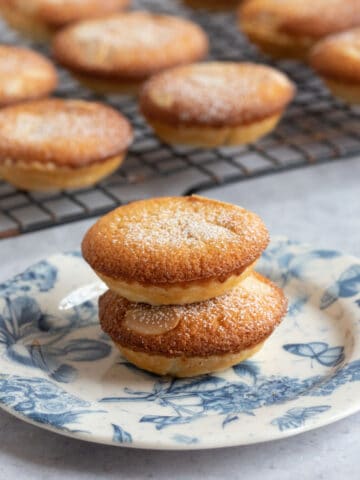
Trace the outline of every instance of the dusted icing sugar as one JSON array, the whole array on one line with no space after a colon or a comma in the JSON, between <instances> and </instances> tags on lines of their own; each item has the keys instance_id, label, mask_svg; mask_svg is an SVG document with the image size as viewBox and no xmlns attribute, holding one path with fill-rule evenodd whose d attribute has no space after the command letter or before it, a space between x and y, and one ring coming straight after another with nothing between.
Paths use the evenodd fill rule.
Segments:
<instances>
[{"instance_id":1,"label":"dusted icing sugar","mask_svg":"<svg viewBox=\"0 0 360 480\"><path fill-rule=\"evenodd\" d=\"M74 100L46 99L17 105L0 111L0 150L4 156L34 162L38 161L42 163L54 162L58 165L81 165L108 158L118 154L126 148L131 140L131 128L125 118L109 107L96 103Z\"/></svg>"},{"instance_id":2,"label":"dusted icing sugar","mask_svg":"<svg viewBox=\"0 0 360 480\"><path fill-rule=\"evenodd\" d=\"M234 117L240 122L246 122L257 116L268 116L267 109L275 110L283 107L292 95L293 89L288 79L284 74L266 66L247 63L210 62L183 67L166 72L150 81L146 92L155 108L158 106L163 109L171 111L179 120L207 124L218 122L226 123Z\"/></svg>"},{"instance_id":3,"label":"dusted icing sugar","mask_svg":"<svg viewBox=\"0 0 360 480\"><path fill-rule=\"evenodd\" d=\"M35 143L57 138L81 137L83 138L95 136L101 138L109 134L109 130L101 121L101 115L83 115L79 113L69 111L67 112L43 112L39 114L27 113L22 113L18 115L11 129L11 136L14 140L21 139L25 136L28 142Z\"/></svg>"},{"instance_id":4,"label":"dusted icing sugar","mask_svg":"<svg viewBox=\"0 0 360 480\"><path fill-rule=\"evenodd\" d=\"M250 275L243 282L228 293L216 298L201 302L188 305L173 305L156 307L144 304L131 303L127 307L124 319L124 326L140 334L147 335L161 335L176 328L179 322L194 322L198 319L201 324L201 329L205 330L215 323L219 323L218 331L221 332L221 323L226 324L228 329L231 323L251 321L251 329L256 324L260 325L266 323L272 318L274 313L269 304L269 300L274 293L274 289L268 284L260 281L258 277Z\"/></svg>"},{"instance_id":5,"label":"dusted icing sugar","mask_svg":"<svg viewBox=\"0 0 360 480\"><path fill-rule=\"evenodd\" d=\"M141 12L134 13L115 16L102 20L84 22L80 24L73 30L76 40L89 48L91 47L100 54L102 49L121 49L136 48L140 49L145 48L158 48L163 45L174 40L184 28L184 25L179 21L170 17L161 17Z\"/></svg>"}]
</instances>

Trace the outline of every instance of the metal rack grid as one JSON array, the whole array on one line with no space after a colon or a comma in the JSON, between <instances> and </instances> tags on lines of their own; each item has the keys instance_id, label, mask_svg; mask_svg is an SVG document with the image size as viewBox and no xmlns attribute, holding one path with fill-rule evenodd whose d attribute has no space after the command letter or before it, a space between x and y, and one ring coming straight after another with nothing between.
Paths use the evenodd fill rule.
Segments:
<instances>
[{"instance_id":1,"label":"metal rack grid","mask_svg":"<svg viewBox=\"0 0 360 480\"><path fill-rule=\"evenodd\" d=\"M91 188L44 194L19 191L0 179L0 238L6 237L103 214L118 205L134 199L162 193L162 188L175 194L197 193L216 186L302 166L344 158L360 153L360 108L347 106L330 95L321 82L308 68L295 62L272 62L257 51L239 32L233 14L211 14L204 11L192 11L175 1L141 0L135 6L189 17L203 26L210 36L211 44L210 58L239 61L248 60L269 63L285 71L298 85L298 94L277 129L270 135L254 144L236 147L226 147L207 150L196 148L167 146L156 138L137 111L136 101L128 97L95 95L78 85L66 72L60 69L60 81L56 95L62 97L74 97L107 102L125 114L135 127L135 141L123 166L113 175ZM4 43L32 45L20 38L2 24L0 30L0 41ZM40 50L47 54L46 47L36 46Z\"/></svg>"}]
</instances>

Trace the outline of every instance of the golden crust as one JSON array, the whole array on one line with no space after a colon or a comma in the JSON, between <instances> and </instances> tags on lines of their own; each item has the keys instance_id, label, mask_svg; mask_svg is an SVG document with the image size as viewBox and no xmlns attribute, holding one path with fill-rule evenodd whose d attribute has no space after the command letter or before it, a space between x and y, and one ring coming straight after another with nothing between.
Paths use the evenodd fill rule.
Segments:
<instances>
[{"instance_id":1,"label":"golden crust","mask_svg":"<svg viewBox=\"0 0 360 480\"><path fill-rule=\"evenodd\" d=\"M95 76L89 77L88 75L76 73L72 72L74 78L81 84L88 89L100 94L104 95L113 94L119 94L137 96L143 84L143 81L114 79L100 78Z\"/></svg>"},{"instance_id":2,"label":"golden crust","mask_svg":"<svg viewBox=\"0 0 360 480\"><path fill-rule=\"evenodd\" d=\"M245 144L253 142L270 132L276 126L280 119L281 115L277 114L261 120L253 122L247 125L224 127L192 126L173 126L168 123L155 121L149 119L149 123L156 133L165 143L172 144L200 146L206 148L224 146Z\"/></svg>"},{"instance_id":3,"label":"golden crust","mask_svg":"<svg viewBox=\"0 0 360 480\"><path fill-rule=\"evenodd\" d=\"M147 12L139 11L114 15L98 20L80 22L63 30L55 36L53 44L54 55L60 63L75 73L89 74L94 77L113 79L143 80L154 73L173 66L195 61L205 56L208 49L208 42L205 32L198 26L192 22L181 18L165 15L152 14Z\"/></svg>"},{"instance_id":4,"label":"golden crust","mask_svg":"<svg viewBox=\"0 0 360 480\"><path fill-rule=\"evenodd\" d=\"M195 9L203 9L211 11L225 11L234 10L238 5L240 0L221 0L223 1L215 0L182 0L188 6Z\"/></svg>"},{"instance_id":5,"label":"golden crust","mask_svg":"<svg viewBox=\"0 0 360 480\"><path fill-rule=\"evenodd\" d=\"M133 351L169 357L206 357L240 352L253 348L266 340L281 321L286 312L287 302L283 292L271 282L257 273L253 273L238 286L225 295L199 303L180 306L176 305L155 307L144 304L132 303L110 291L102 295L99 300L99 316L102 329L118 344ZM127 321L130 315L139 318L145 325L149 322L165 324L170 321L171 329L159 335L144 334L129 328ZM176 321L174 326L173 322L174 316Z\"/></svg>"},{"instance_id":6,"label":"golden crust","mask_svg":"<svg viewBox=\"0 0 360 480\"><path fill-rule=\"evenodd\" d=\"M138 367L159 375L169 375L175 377L190 377L224 370L245 360L258 352L263 345L262 343L253 348L244 350L239 353L234 354L214 355L206 357L175 357L171 358L160 355L146 354L148 353L134 351L117 344L117 346L124 357Z\"/></svg>"},{"instance_id":7,"label":"golden crust","mask_svg":"<svg viewBox=\"0 0 360 480\"><path fill-rule=\"evenodd\" d=\"M19 188L24 190L35 191L52 191L60 189L75 188L84 188L93 185L101 179L109 175L120 166L124 158L124 154L123 154L95 163L78 168L60 167L54 164L47 164L32 162L8 162L0 163L0 177Z\"/></svg>"},{"instance_id":8,"label":"golden crust","mask_svg":"<svg viewBox=\"0 0 360 480\"><path fill-rule=\"evenodd\" d=\"M271 23L263 25L241 19L240 25L241 29L253 43L254 43L266 54L270 55L275 58L288 58L306 61L310 48L314 45L315 40L309 37L298 37L274 30L274 29Z\"/></svg>"},{"instance_id":9,"label":"golden crust","mask_svg":"<svg viewBox=\"0 0 360 480\"><path fill-rule=\"evenodd\" d=\"M360 27L349 31L328 37L316 44L312 50L310 56L310 65L321 75L331 79L346 83L352 83L360 85Z\"/></svg>"},{"instance_id":10,"label":"golden crust","mask_svg":"<svg viewBox=\"0 0 360 480\"><path fill-rule=\"evenodd\" d=\"M14 29L22 35L37 42L44 43L49 42L55 31L52 27L48 26L43 23L12 8L0 3L0 13L2 18L6 21L10 28Z\"/></svg>"},{"instance_id":11,"label":"golden crust","mask_svg":"<svg viewBox=\"0 0 360 480\"><path fill-rule=\"evenodd\" d=\"M43 56L29 49L11 46L0 45L0 107L26 100L34 99L44 97L51 93L55 88L57 84L57 75L54 66Z\"/></svg>"},{"instance_id":12,"label":"golden crust","mask_svg":"<svg viewBox=\"0 0 360 480\"><path fill-rule=\"evenodd\" d=\"M126 150L132 139L132 129L126 118L113 109L99 103L76 100L48 99L35 101L8 107L0 111L0 163L8 163L20 161L27 163L53 164L64 167L81 167L105 160L121 154Z\"/></svg>"},{"instance_id":13,"label":"golden crust","mask_svg":"<svg viewBox=\"0 0 360 480\"><path fill-rule=\"evenodd\" d=\"M296 37L307 37L313 39L317 39L333 33L349 29L360 24L360 4L359 0L283 0L248 0L240 5L239 9L240 21L242 25L257 25L259 29L263 28L278 32L278 33Z\"/></svg>"},{"instance_id":14,"label":"golden crust","mask_svg":"<svg viewBox=\"0 0 360 480\"><path fill-rule=\"evenodd\" d=\"M328 87L335 96L337 96L346 102L352 104L360 104L360 84L342 82L328 78L324 77L325 82Z\"/></svg>"},{"instance_id":15,"label":"golden crust","mask_svg":"<svg viewBox=\"0 0 360 480\"><path fill-rule=\"evenodd\" d=\"M281 113L294 96L295 87L284 74L268 66L249 63L209 62L178 67L161 73L148 80L145 84L140 97L140 109L149 122L156 121L177 126L205 126L220 127L246 125L258 120L262 120L271 116Z\"/></svg>"},{"instance_id":16,"label":"golden crust","mask_svg":"<svg viewBox=\"0 0 360 480\"><path fill-rule=\"evenodd\" d=\"M159 285L215 279L224 280L240 273L257 259L266 247L269 239L266 227L257 215L237 206L196 196L189 197L162 197L134 202L118 208L101 218L87 232L82 243L83 256L94 270L109 277L122 279L129 282L134 281L144 284Z\"/></svg>"},{"instance_id":17,"label":"golden crust","mask_svg":"<svg viewBox=\"0 0 360 480\"><path fill-rule=\"evenodd\" d=\"M36 21L44 23L44 26L48 26L54 28L59 28L70 23L84 19L98 17L110 14L125 8L129 5L130 0L58 0L54 2L53 0L33 0L29 1L19 0L0 0L0 6L14 11Z\"/></svg>"}]
</instances>

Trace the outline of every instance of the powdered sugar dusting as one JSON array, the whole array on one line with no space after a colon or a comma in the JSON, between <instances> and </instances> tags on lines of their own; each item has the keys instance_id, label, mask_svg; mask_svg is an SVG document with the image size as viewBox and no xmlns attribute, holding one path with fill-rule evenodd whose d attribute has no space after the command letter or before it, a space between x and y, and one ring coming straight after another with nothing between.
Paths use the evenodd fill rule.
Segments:
<instances>
[{"instance_id":1,"label":"powdered sugar dusting","mask_svg":"<svg viewBox=\"0 0 360 480\"><path fill-rule=\"evenodd\" d=\"M202 250L209 245L221 252L230 245L239 244L240 240L256 243L259 235L259 222L255 220L255 216L242 208L216 202L215 205L205 200L189 201L176 197L166 204L154 205L143 202L143 207L135 212L127 212L127 208L115 210L111 215L111 220L106 223L106 230L99 229L97 234L109 239L114 247L118 246L129 252L134 252L138 255L144 254L148 255L152 252L158 254L162 251L173 251L175 256L176 249L185 248L189 251Z\"/></svg>"},{"instance_id":2,"label":"powdered sugar dusting","mask_svg":"<svg viewBox=\"0 0 360 480\"><path fill-rule=\"evenodd\" d=\"M15 141L20 140L26 136L28 142L35 143L39 143L60 137L64 138L75 137L87 138L95 135L100 138L104 138L108 132L107 128L101 121L101 117L88 116L64 111L58 111L56 112L43 112L42 114L22 113L18 115L15 121L11 126L11 136Z\"/></svg>"},{"instance_id":3,"label":"powdered sugar dusting","mask_svg":"<svg viewBox=\"0 0 360 480\"><path fill-rule=\"evenodd\" d=\"M28 143L40 143L60 138L68 139L73 138L83 139L96 137L99 140L112 134L111 127L108 123L107 118L109 113L99 108L99 105L78 101L66 101L62 103L61 108L54 108L51 101L36 104L40 107L31 108L30 104L24 106L23 111L18 106L14 121L6 125L1 125L1 133L6 135L16 141L21 141L25 138Z\"/></svg>"},{"instance_id":4,"label":"powdered sugar dusting","mask_svg":"<svg viewBox=\"0 0 360 480\"><path fill-rule=\"evenodd\" d=\"M133 245L147 250L152 249L157 250L165 246L170 249L184 245L196 247L200 244L210 242L217 243L219 250L224 243L237 239L238 235L226 228L225 224L215 223L217 218L206 218L202 212L187 211L164 208L155 213L149 213L145 211L139 216L132 218L119 216L114 218L109 227L112 237L112 242L116 245L118 233L120 233L124 246L129 248Z\"/></svg>"},{"instance_id":5,"label":"powdered sugar dusting","mask_svg":"<svg viewBox=\"0 0 360 480\"><path fill-rule=\"evenodd\" d=\"M44 162L53 161L60 165L89 163L111 157L123 152L131 139L131 130L127 121L114 110L100 104L78 100L69 100L49 99L22 104L0 111L0 152L5 156L11 157L15 153L17 159Z\"/></svg>"},{"instance_id":6,"label":"powdered sugar dusting","mask_svg":"<svg viewBox=\"0 0 360 480\"><path fill-rule=\"evenodd\" d=\"M111 278L160 286L184 282L216 279L224 282L229 276L242 274L243 270L257 259L268 243L268 233L261 219L255 214L237 206L200 197L179 197L157 198L139 201L120 207L102 218L87 233L82 244L84 257L96 271Z\"/></svg>"},{"instance_id":7,"label":"powdered sugar dusting","mask_svg":"<svg viewBox=\"0 0 360 480\"><path fill-rule=\"evenodd\" d=\"M127 307L124 322L126 327L141 334L148 335L159 335L176 328L179 322L199 322L199 330L205 330L214 324L218 324L217 329L220 333L223 328L229 329L229 325L241 322L249 322L249 328L255 328L261 324L271 322L274 316L274 310L278 309L279 301L278 294L271 285L260 280L258 276L250 275L243 282L228 293L219 297L202 302L188 305L176 305L155 307L144 304L130 303Z\"/></svg>"},{"instance_id":8,"label":"powdered sugar dusting","mask_svg":"<svg viewBox=\"0 0 360 480\"><path fill-rule=\"evenodd\" d=\"M244 122L252 118L257 111L265 112L268 107L274 108L274 103L281 105L288 101L289 94L292 90L291 84L284 74L268 67L254 64L242 64L213 62L182 67L162 74L150 81L148 89L150 99L153 103L161 108L173 110L181 121L209 123L213 121L227 121L232 116L240 117Z\"/></svg>"},{"instance_id":9,"label":"powdered sugar dusting","mask_svg":"<svg viewBox=\"0 0 360 480\"><path fill-rule=\"evenodd\" d=\"M113 16L103 20L84 22L78 25L74 30L74 34L77 41L83 44L86 49L88 55L92 55L97 52L102 55L109 54L115 49L152 48L161 48L161 46L176 39L182 24L175 19L174 20L169 17L161 17L155 16L142 12Z\"/></svg>"}]
</instances>

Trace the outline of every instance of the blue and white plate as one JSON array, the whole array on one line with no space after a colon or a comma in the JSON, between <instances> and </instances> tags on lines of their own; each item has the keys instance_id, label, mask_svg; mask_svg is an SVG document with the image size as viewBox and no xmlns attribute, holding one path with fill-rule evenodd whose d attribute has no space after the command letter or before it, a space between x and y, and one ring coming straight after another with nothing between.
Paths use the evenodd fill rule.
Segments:
<instances>
[{"instance_id":1,"label":"blue and white plate","mask_svg":"<svg viewBox=\"0 0 360 480\"><path fill-rule=\"evenodd\" d=\"M224 372L190 379L175 380L148 374L132 366L121 357L108 338L100 329L97 318L97 299L104 287L77 252L52 256L29 268L25 272L0 286L0 404L5 410L26 421L62 434L94 442L124 446L157 449L189 449L234 446L276 439L300 433L335 421L360 409L360 260L335 251L315 249L280 238L274 240L261 259L258 270L285 289L289 302L289 314L260 352L251 359Z\"/></svg>"}]
</instances>

